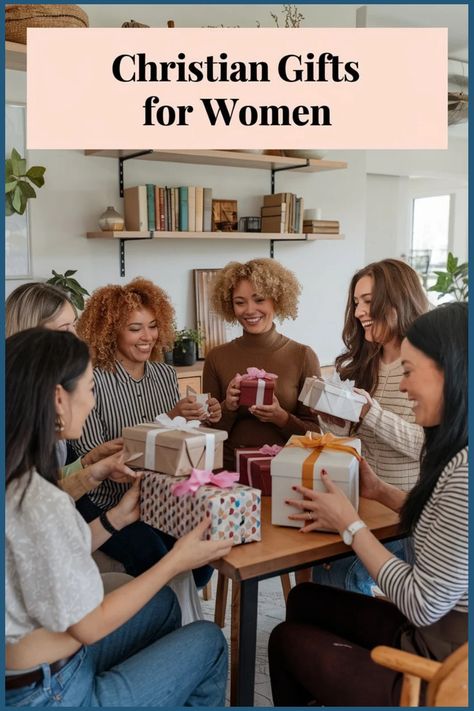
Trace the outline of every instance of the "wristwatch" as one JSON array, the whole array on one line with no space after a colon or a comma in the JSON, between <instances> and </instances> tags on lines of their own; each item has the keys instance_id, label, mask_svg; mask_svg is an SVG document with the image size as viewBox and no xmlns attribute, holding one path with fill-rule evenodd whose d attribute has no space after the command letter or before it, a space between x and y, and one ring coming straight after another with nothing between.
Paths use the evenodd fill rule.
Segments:
<instances>
[{"instance_id":1,"label":"wristwatch","mask_svg":"<svg viewBox=\"0 0 474 711\"><path fill-rule=\"evenodd\" d=\"M352 544L354 535L360 530L367 527L363 521L359 519L350 524L343 532L342 535L343 542L350 547Z\"/></svg>"}]
</instances>

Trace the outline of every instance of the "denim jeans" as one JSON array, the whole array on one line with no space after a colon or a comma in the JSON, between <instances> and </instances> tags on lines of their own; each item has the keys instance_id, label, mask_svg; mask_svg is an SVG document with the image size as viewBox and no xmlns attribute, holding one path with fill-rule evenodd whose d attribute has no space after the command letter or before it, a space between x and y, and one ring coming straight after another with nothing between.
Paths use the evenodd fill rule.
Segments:
<instances>
[{"instance_id":1,"label":"denim jeans","mask_svg":"<svg viewBox=\"0 0 474 711\"><path fill-rule=\"evenodd\" d=\"M124 565L126 573L134 577L139 575L151 567L170 551L177 539L141 521L136 521L112 536L100 549L115 560L119 561ZM86 521L90 522L99 516L103 511L91 501L88 496L83 496L76 503L76 507ZM210 579L214 570L212 566L206 565L192 571L196 587L201 588L206 586Z\"/></svg>"},{"instance_id":2,"label":"denim jeans","mask_svg":"<svg viewBox=\"0 0 474 711\"><path fill-rule=\"evenodd\" d=\"M349 555L345 557L328 564L320 564L313 568L313 581L320 584L361 593L374 597L374 592L376 587L376 583L367 571L365 567L356 555ZM397 557L411 563L413 562L413 555L411 538L400 538L383 545Z\"/></svg>"},{"instance_id":3,"label":"denim jeans","mask_svg":"<svg viewBox=\"0 0 474 711\"><path fill-rule=\"evenodd\" d=\"M167 586L125 624L102 640L88 647L84 647L56 674L51 677L49 665L43 665L44 681L27 687L6 692L6 706L109 707L129 707L224 706L227 675L227 644L219 628L211 622L202 621L180 628L180 610L173 592Z\"/></svg>"}]
</instances>

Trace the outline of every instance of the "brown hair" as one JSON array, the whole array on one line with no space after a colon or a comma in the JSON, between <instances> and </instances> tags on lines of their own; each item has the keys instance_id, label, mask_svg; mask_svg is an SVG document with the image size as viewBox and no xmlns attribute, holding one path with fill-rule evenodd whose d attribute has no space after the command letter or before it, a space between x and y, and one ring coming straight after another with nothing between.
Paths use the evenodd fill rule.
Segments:
<instances>
[{"instance_id":1,"label":"brown hair","mask_svg":"<svg viewBox=\"0 0 474 711\"><path fill-rule=\"evenodd\" d=\"M30 328L41 327L57 316L65 304L69 302L76 314L76 309L64 291L56 286L42 282L31 282L19 286L8 296L5 306L5 327L6 337Z\"/></svg>"},{"instance_id":2,"label":"brown hair","mask_svg":"<svg viewBox=\"0 0 474 711\"><path fill-rule=\"evenodd\" d=\"M95 290L89 299L79 322L77 330L79 337L86 341L90 347L93 365L109 371L114 369L117 346L117 335L126 322L131 312L137 309L146 308L153 313L158 325L158 339L151 353L150 360L158 361L162 360L162 348L172 346L174 338L174 310L166 293L150 281L142 278L136 278L125 286L109 285Z\"/></svg>"},{"instance_id":3,"label":"brown hair","mask_svg":"<svg viewBox=\"0 0 474 711\"><path fill-rule=\"evenodd\" d=\"M281 321L287 318L295 319L298 311L298 299L301 292L301 287L293 272L287 269L274 259L266 258L260 258L243 263L231 262L221 269L213 281L210 300L212 308L229 323L236 323L233 304L233 290L243 280L248 280L261 297L272 299L275 311L275 316Z\"/></svg>"},{"instance_id":4,"label":"brown hair","mask_svg":"<svg viewBox=\"0 0 474 711\"><path fill-rule=\"evenodd\" d=\"M365 389L372 395L377 386L380 361L384 344L395 338L401 343L408 329L416 318L429 310L429 303L416 272L405 262L394 259L386 259L381 261L372 263L355 273L350 283L342 337L347 350L336 358L336 368L342 379L351 379L355 381L356 386ZM363 327L355 316L354 293L357 282L364 276L373 277L373 284L370 308L371 317L381 330L378 334L378 343L368 342L365 338Z\"/></svg>"}]
</instances>

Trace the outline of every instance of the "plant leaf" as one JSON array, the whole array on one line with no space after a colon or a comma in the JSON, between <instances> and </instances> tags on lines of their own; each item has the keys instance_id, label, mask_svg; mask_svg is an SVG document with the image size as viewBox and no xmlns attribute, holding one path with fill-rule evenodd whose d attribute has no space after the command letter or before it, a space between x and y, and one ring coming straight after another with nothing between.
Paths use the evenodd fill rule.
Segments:
<instances>
[{"instance_id":1,"label":"plant leaf","mask_svg":"<svg viewBox=\"0 0 474 711\"><path fill-rule=\"evenodd\" d=\"M15 212L19 214L24 214L24 206L22 210L22 194L18 184L12 193L12 206Z\"/></svg>"},{"instance_id":2,"label":"plant leaf","mask_svg":"<svg viewBox=\"0 0 474 711\"><path fill-rule=\"evenodd\" d=\"M447 271L450 273L454 273L457 267L458 263L458 258L454 256L451 252L448 253L447 264Z\"/></svg>"},{"instance_id":3,"label":"plant leaf","mask_svg":"<svg viewBox=\"0 0 474 711\"><path fill-rule=\"evenodd\" d=\"M67 270L64 274L65 277L69 277L73 275L78 271L76 270Z\"/></svg>"},{"instance_id":4,"label":"plant leaf","mask_svg":"<svg viewBox=\"0 0 474 711\"><path fill-rule=\"evenodd\" d=\"M15 212L12 206L12 194L10 193L6 195L5 204L5 215L7 216L11 216Z\"/></svg>"},{"instance_id":5,"label":"plant leaf","mask_svg":"<svg viewBox=\"0 0 474 711\"><path fill-rule=\"evenodd\" d=\"M15 179L10 182L6 182L5 185L5 193L7 193L11 192L15 188L17 184L17 180Z\"/></svg>"},{"instance_id":6,"label":"plant leaf","mask_svg":"<svg viewBox=\"0 0 474 711\"><path fill-rule=\"evenodd\" d=\"M23 195L26 199L30 198L34 198L36 197L36 193L34 189L27 181L22 180L17 182L21 191Z\"/></svg>"}]
</instances>

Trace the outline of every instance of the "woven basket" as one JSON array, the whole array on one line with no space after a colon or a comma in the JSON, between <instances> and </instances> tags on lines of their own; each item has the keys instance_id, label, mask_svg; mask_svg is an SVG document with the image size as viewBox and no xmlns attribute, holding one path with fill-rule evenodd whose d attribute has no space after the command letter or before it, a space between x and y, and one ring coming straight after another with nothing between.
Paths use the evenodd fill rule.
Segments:
<instances>
[{"instance_id":1,"label":"woven basket","mask_svg":"<svg viewBox=\"0 0 474 711\"><path fill-rule=\"evenodd\" d=\"M5 40L23 44L27 44L27 28L48 28L89 27L88 15L77 5L50 4L46 5L19 5L7 4L5 14Z\"/></svg>"}]
</instances>

